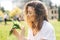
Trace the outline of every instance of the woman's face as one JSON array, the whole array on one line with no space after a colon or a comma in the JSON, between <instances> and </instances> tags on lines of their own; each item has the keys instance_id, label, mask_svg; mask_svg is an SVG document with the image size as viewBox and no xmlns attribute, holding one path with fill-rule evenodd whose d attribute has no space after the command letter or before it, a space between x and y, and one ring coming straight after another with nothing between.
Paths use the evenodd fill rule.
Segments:
<instances>
[{"instance_id":1,"label":"woman's face","mask_svg":"<svg viewBox=\"0 0 60 40\"><path fill-rule=\"evenodd\" d=\"M36 16L34 8L30 6L28 6L27 12L26 16L27 14L27 20L32 21L36 20L35 19L35 14Z\"/></svg>"}]
</instances>

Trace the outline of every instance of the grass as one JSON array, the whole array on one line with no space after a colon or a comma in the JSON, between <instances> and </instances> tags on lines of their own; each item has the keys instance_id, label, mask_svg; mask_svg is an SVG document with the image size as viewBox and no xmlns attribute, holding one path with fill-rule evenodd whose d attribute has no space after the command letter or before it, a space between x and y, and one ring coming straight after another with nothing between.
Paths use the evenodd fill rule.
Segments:
<instances>
[{"instance_id":1,"label":"grass","mask_svg":"<svg viewBox=\"0 0 60 40\"><path fill-rule=\"evenodd\" d=\"M9 36L9 33L13 25L13 23L11 22L7 22L7 25L4 24L4 22L1 22L0 25L0 40L17 40L17 38L13 35ZM19 23L22 24L19 26L24 26L22 25L26 26L25 29L27 30L27 28L26 24L27 23L24 23L23 21ZM27 35L27 31L25 33L26 37ZM19 31L21 30L16 30Z\"/></svg>"},{"instance_id":2,"label":"grass","mask_svg":"<svg viewBox=\"0 0 60 40\"><path fill-rule=\"evenodd\" d=\"M57 20L53 21L50 21L53 26L54 26L56 35L56 40L60 40L60 21L55 21Z\"/></svg>"},{"instance_id":3,"label":"grass","mask_svg":"<svg viewBox=\"0 0 60 40\"><path fill-rule=\"evenodd\" d=\"M12 27L13 22L12 24L12 22L8 22L7 26L6 24L5 26L3 21L1 24L0 22L0 40L17 40L17 38L13 35L9 36L9 33ZM58 21L50 21L52 25L53 25L55 29L56 35L57 40L60 40L60 22ZM25 28L27 31L27 28L26 23L22 22L20 22L21 26L24 25L26 28ZM26 30L25 35L27 35L28 34Z\"/></svg>"},{"instance_id":4,"label":"grass","mask_svg":"<svg viewBox=\"0 0 60 40\"><path fill-rule=\"evenodd\" d=\"M3 21L1 24L0 22L0 40L17 40L17 38L13 35L9 36L9 31L10 31L12 27L12 23L10 22L8 22L8 25L5 25Z\"/></svg>"}]
</instances>

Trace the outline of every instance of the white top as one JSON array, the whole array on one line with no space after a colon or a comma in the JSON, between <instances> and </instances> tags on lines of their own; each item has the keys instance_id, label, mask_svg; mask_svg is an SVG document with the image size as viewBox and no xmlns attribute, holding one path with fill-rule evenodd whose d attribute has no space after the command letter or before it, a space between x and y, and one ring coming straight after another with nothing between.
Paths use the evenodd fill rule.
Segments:
<instances>
[{"instance_id":1,"label":"white top","mask_svg":"<svg viewBox=\"0 0 60 40\"><path fill-rule=\"evenodd\" d=\"M43 25L41 30L34 36L33 35L32 31L29 27L28 32L28 40L39 40L43 39L48 40L56 40L55 32L53 27L49 22L45 21L43 21Z\"/></svg>"},{"instance_id":2,"label":"white top","mask_svg":"<svg viewBox=\"0 0 60 40\"><path fill-rule=\"evenodd\" d=\"M4 20L6 18L7 20L8 16L6 13L4 16Z\"/></svg>"}]
</instances>

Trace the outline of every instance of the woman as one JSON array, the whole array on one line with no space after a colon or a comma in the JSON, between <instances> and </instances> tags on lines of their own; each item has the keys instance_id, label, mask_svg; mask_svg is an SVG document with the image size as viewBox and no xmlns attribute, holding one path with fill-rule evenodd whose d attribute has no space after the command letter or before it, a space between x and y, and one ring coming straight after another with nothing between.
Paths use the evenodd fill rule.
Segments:
<instances>
[{"instance_id":1,"label":"woman","mask_svg":"<svg viewBox=\"0 0 60 40\"><path fill-rule=\"evenodd\" d=\"M42 2L38 1L30 1L32 2L28 2L25 7L25 11L24 14L25 20L28 26L29 26L28 29L28 36L26 40L56 40L55 35L54 29L52 25L48 22L47 16L47 12L48 13L46 8L44 4ZM17 34L18 39L21 40L25 40L24 36L18 34L18 31L17 33L15 29L13 33L15 33L16 36ZM22 30L23 30L23 29L22 28ZM23 34L23 33L22 32L22 34Z\"/></svg>"}]
</instances>

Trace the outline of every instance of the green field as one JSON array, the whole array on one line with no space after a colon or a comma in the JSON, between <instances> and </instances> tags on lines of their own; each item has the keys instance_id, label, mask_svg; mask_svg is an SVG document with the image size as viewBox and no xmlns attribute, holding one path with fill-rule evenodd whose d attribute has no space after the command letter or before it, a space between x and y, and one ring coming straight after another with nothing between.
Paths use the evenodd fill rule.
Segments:
<instances>
[{"instance_id":1,"label":"green field","mask_svg":"<svg viewBox=\"0 0 60 40\"><path fill-rule=\"evenodd\" d=\"M12 22L8 22L7 26L6 24L5 26L3 21L2 23L1 21L0 26L0 40L17 40L17 38L13 35L9 36L9 31L11 30L13 22L12 24ZM50 21L54 27L55 28L56 36L57 40L60 40L60 22L56 21ZM19 23L25 26L26 26L25 30L26 29L27 30L27 27L26 25L24 22ZM27 35L27 31L26 32L25 35ZM19 30L18 29L18 31L19 31Z\"/></svg>"},{"instance_id":2,"label":"green field","mask_svg":"<svg viewBox=\"0 0 60 40\"><path fill-rule=\"evenodd\" d=\"M54 27L55 28L56 36L56 40L60 40L60 21L50 21Z\"/></svg>"}]
</instances>

